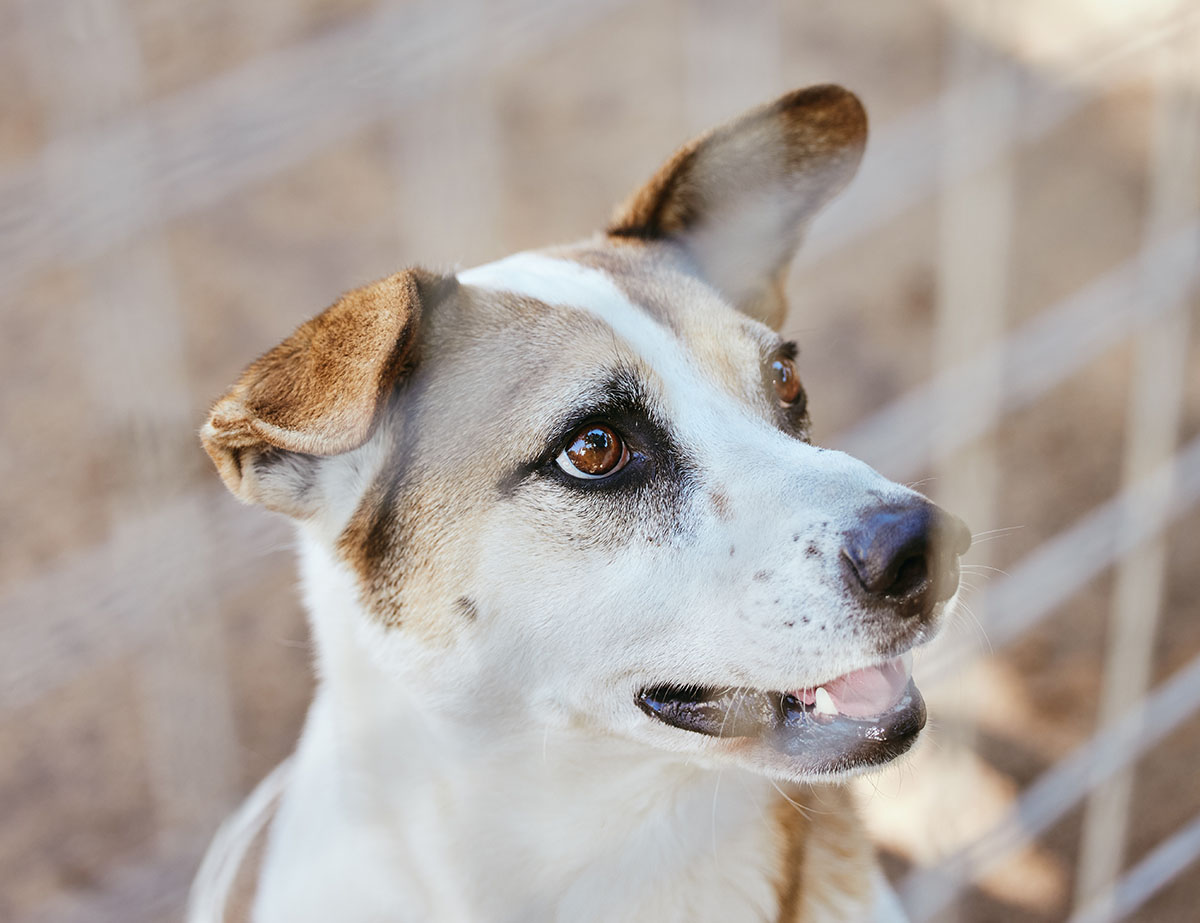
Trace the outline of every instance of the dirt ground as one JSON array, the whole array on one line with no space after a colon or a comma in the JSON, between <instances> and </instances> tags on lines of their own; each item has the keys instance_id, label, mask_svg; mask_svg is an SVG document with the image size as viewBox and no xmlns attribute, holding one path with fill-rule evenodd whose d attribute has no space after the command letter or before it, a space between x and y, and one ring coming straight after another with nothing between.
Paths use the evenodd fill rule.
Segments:
<instances>
[{"instance_id":1,"label":"dirt ground","mask_svg":"<svg viewBox=\"0 0 1200 923\"><path fill-rule=\"evenodd\" d=\"M167 0L0 1L0 424L0 920L146 922L177 918L200 851L224 813L294 745L314 683L286 526L227 497L194 435L208 405L250 360L345 289L409 264L466 266L528 247L587 235L682 139L791 87L832 80L856 90L869 108L874 136L854 191L816 224L791 276L788 333L797 338L818 441L834 444L942 368L949 201L978 179L943 181L949 147L938 99L999 72L1016 94L1011 149L989 138L1003 105L980 95L976 161L1007 208L978 212L978 228L1005 227L1000 247L980 236L981 263L1004 281L998 332L1020 331L1139 252L1152 214L1156 54L1170 41L1189 41L1169 3L922 3L874 5L775 2L433 2ZM931 727L920 758L861 791L889 873L897 882L967 842L1096 730L1114 580L1107 568L1014 644L930 690ZM974 530L1005 529L972 552L971 601L1121 488L1134 360L1132 341L1122 337L944 462L901 475L888 467L904 446L878 441L877 469L990 511ZM942 920L1053 921L1068 916L1078 870L1082 809L1077 805L1034 844L972 887ZM1200 813L1200 714L1136 762L1126 868ZM1189 508L1167 529L1165 587L1151 670L1156 684L1200 654L1200 511ZM1200 298L1193 283L1184 300L1191 323L1178 443L1200 435ZM1193 865L1134 914L1146 921L1194 920L1200 877ZM995 471L992 488L974 494L970 478L980 458ZM988 299L983 291L952 308L972 316ZM979 608L985 632L1007 613ZM965 617L949 640L978 629ZM1047 99L1063 103L1039 123Z\"/></svg>"}]
</instances>

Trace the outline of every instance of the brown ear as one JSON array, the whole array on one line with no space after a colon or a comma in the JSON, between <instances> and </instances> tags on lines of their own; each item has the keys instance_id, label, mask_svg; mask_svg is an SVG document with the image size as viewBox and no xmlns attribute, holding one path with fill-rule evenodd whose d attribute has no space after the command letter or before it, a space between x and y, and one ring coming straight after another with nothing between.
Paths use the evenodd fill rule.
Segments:
<instances>
[{"instance_id":1,"label":"brown ear","mask_svg":"<svg viewBox=\"0 0 1200 923\"><path fill-rule=\"evenodd\" d=\"M201 431L202 442L227 486L240 499L293 515L305 515L308 511L301 498L311 492L316 457L337 455L364 445L376 427L381 409L401 373L411 361L424 302L438 289L454 282L415 270L407 270L346 294L324 312L300 326L290 337L249 366L231 390L216 403Z\"/></svg>"},{"instance_id":2,"label":"brown ear","mask_svg":"<svg viewBox=\"0 0 1200 923\"><path fill-rule=\"evenodd\" d=\"M839 86L823 85L794 91L685 145L617 211L607 231L612 237L675 241L683 246L699 273L742 310L776 327L783 321L782 279L808 220L849 181L858 168L867 135L866 115L857 97Z\"/></svg>"}]
</instances>

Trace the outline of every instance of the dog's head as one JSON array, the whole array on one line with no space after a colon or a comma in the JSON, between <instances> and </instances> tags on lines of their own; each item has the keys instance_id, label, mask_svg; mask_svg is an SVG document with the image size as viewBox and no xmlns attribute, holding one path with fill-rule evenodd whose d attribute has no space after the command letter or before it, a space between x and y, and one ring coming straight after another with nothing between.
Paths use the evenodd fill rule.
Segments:
<instances>
[{"instance_id":1,"label":"dog's head","mask_svg":"<svg viewBox=\"0 0 1200 923\"><path fill-rule=\"evenodd\" d=\"M813 446L794 346L781 338L783 276L810 217L852 177L862 153L867 121L856 97L836 87L816 87L790 94L684 147L618 211L607 231L582 244L513 256L451 277L409 270L349 294L252 365L214 409L203 431L204 443L233 493L304 521L347 577L383 664L421 687L429 708L459 722L486 719L495 734L520 725L570 724L631 739L702 762L733 762L783 778L811 778L882 762L906 750L925 721L922 700L910 682L905 653L932 635L958 584L958 558L970 542L962 523L850 456Z\"/></svg>"}]
</instances>

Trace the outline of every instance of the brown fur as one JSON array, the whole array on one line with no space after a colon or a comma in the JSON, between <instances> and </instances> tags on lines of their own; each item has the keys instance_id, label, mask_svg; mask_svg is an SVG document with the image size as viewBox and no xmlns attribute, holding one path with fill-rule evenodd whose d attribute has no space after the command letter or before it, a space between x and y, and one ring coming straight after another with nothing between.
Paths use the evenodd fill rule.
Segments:
<instances>
[{"instance_id":1,"label":"brown fur","mask_svg":"<svg viewBox=\"0 0 1200 923\"><path fill-rule=\"evenodd\" d=\"M797 918L800 905L801 891L800 887L806 856L806 848L811 826L805 802L811 800L809 790L796 786L789 786L790 791L780 795L773 807L773 821L779 829L782 840L781 859L776 880L776 892L778 900L777 923L793 923Z\"/></svg>"},{"instance_id":2,"label":"brown fur","mask_svg":"<svg viewBox=\"0 0 1200 923\"><path fill-rule=\"evenodd\" d=\"M713 300L706 286L685 269L677 251L667 246L641 245L637 247L578 245L551 250L551 255L573 260L607 274L630 302L672 333L698 361L709 377L723 385L730 394L742 397L759 392L761 383L752 371L757 367L755 357L747 352L738 353L735 347L745 341L757 341L763 350L774 349L776 341L764 338L759 326L739 313L730 313L723 305L712 311Z\"/></svg>"},{"instance_id":3,"label":"brown fur","mask_svg":"<svg viewBox=\"0 0 1200 923\"><path fill-rule=\"evenodd\" d=\"M852 791L847 787L832 785L804 789L801 798L789 793L808 813L804 823L789 819L791 833L803 841L803 846L793 846L793 850L799 850L801 861L788 870L796 879L787 886L794 895L791 908L781 903L779 923L815 923L840 919L839 902L849 895L865 895L871 893L871 872L875 861L872 847L859 819ZM799 812L792 804L784 800L778 809L780 819Z\"/></svg>"},{"instance_id":4,"label":"brown fur","mask_svg":"<svg viewBox=\"0 0 1200 923\"><path fill-rule=\"evenodd\" d=\"M790 192L798 210L810 214L840 191L858 167L867 134L866 114L857 98L839 86L823 85L802 89L786 95L704 135L679 149L644 186L618 208L607 230L611 237L658 240L684 233L699 223L716 223L728 216L721 212L759 191Z\"/></svg>"},{"instance_id":5,"label":"brown fur","mask_svg":"<svg viewBox=\"0 0 1200 923\"><path fill-rule=\"evenodd\" d=\"M430 640L448 641L467 624L456 600L473 594L471 549L482 518L493 506L507 476L540 453L571 382L585 382L598 365L619 365L630 361L605 323L569 309L503 293L463 288L427 314L419 348L428 356L380 415L379 438L386 441L386 457L337 540L338 553L360 577L364 606L388 626L402 626ZM582 530L572 537L584 554L599 538ZM494 369L499 361L505 374L480 377L481 370ZM413 598L422 600L421 616L404 602ZM654 381L653 370L638 368L643 378ZM564 516L557 526L570 530L572 518Z\"/></svg>"},{"instance_id":6,"label":"brown fur","mask_svg":"<svg viewBox=\"0 0 1200 923\"><path fill-rule=\"evenodd\" d=\"M710 279L744 312L778 330L787 311L782 291L783 277L808 220L846 184L858 168L867 135L866 115L856 96L839 87L825 85L798 90L751 112L685 145L616 211L607 232L617 242L671 241L678 244L706 270L704 248L696 243L706 234L728 227L734 235L748 225L756 229L758 240L740 242L750 248L753 280Z\"/></svg>"},{"instance_id":7,"label":"brown fur","mask_svg":"<svg viewBox=\"0 0 1200 923\"><path fill-rule=\"evenodd\" d=\"M379 410L409 358L422 312L422 285L431 289L439 280L416 270L406 270L348 293L321 314L300 326L289 338L251 364L230 391L216 403L201 433L204 445L231 491L245 502L265 500L257 494L247 468L254 458L272 449L321 456L339 454L361 446L373 433Z\"/></svg>"},{"instance_id":8,"label":"brown fur","mask_svg":"<svg viewBox=\"0 0 1200 923\"><path fill-rule=\"evenodd\" d=\"M468 547L473 524L492 506L505 475L543 451L546 430L574 381L586 381L598 367L631 367L653 392L658 374L622 345L607 324L580 312L525 297L463 286L425 315L419 345L426 358L380 416L379 435L387 443L386 458L339 537L338 552L362 580L364 605L385 623L449 641L463 624L454 601L473 592L468 565L441 553L443 549ZM692 276L671 272L646 251L603 258L604 247L570 247L554 251L559 256L605 267L616 284L654 320L671 315L675 334L708 377L740 399L761 400L764 418L775 412L765 399L759 367L771 345L752 322L729 311ZM580 549L592 548L604 537L589 526L571 538ZM406 612L404 599L420 598L424 613L418 626ZM648 523L632 522L610 535L629 536L643 532ZM505 373L479 378L479 370L501 368ZM569 531L573 517L565 517L554 528ZM443 606L429 606L430 600L441 598ZM431 621L430 610L445 615Z\"/></svg>"},{"instance_id":9,"label":"brown fur","mask_svg":"<svg viewBox=\"0 0 1200 923\"><path fill-rule=\"evenodd\" d=\"M818 923L838 919L839 899L869 892L873 855L857 817L851 791L839 786L816 787L793 785L784 788L773 808L772 820L782 839L776 882L778 900L777 923Z\"/></svg>"}]
</instances>

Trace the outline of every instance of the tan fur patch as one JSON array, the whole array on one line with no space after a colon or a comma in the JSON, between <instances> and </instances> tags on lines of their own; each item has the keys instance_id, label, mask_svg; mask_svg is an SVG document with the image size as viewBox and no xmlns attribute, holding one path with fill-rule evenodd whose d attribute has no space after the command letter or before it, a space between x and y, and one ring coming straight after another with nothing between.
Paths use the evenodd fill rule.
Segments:
<instances>
[{"instance_id":1,"label":"tan fur patch","mask_svg":"<svg viewBox=\"0 0 1200 923\"><path fill-rule=\"evenodd\" d=\"M706 134L679 149L646 184L618 208L607 230L614 237L657 239L685 232L699 221L719 220L726 205L774 185L800 194L799 208L812 212L840 190L857 168L867 134L865 109L853 94L838 86L824 85L802 89L784 96Z\"/></svg>"},{"instance_id":2,"label":"tan fur patch","mask_svg":"<svg viewBox=\"0 0 1200 923\"><path fill-rule=\"evenodd\" d=\"M646 246L624 246L618 238L599 245L572 246L555 248L549 251L550 255L573 260L584 266L601 271L608 275L631 303L643 310L646 314L678 336L681 332L678 307L682 293L670 283L684 275L679 265L679 255L666 247L653 244Z\"/></svg>"},{"instance_id":3,"label":"tan fur patch","mask_svg":"<svg viewBox=\"0 0 1200 923\"><path fill-rule=\"evenodd\" d=\"M780 832L783 846L776 884L778 903L777 923L792 923L797 917L801 894L801 882L804 866L809 824L805 810L806 790L798 786L785 787L786 796L776 802L773 820Z\"/></svg>"},{"instance_id":4,"label":"tan fur patch","mask_svg":"<svg viewBox=\"0 0 1200 923\"><path fill-rule=\"evenodd\" d=\"M816 86L791 93L689 143L674 154L645 185L618 208L608 228L609 239L620 242L670 241L681 246L703 275L742 311L778 330L787 312L781 282L808 220L846 184L858 168L867 135L865 112L855 96L838 86Z\"/></svg>"},{"instance_id":5,"label":"tan fur patch","mask_svg":"<svg viewBox=\"0 0 1200 923\"><path fill-rule=\"evenodd\" d=\"M407 270L348 293L321 314L300 326L289 338L251 364L228 394L215 404L201 432L203 443L229 488L243 500L259 500L246 482L246 455L273 449L316 455L334 455L361 446L373 431L380 407L409 358L422 308L422 289L445 284L442 280L415 270Z\"/></svg>"},{"instance_id":6,"label":"tan fur patch","mask_svg":"<svg viewBox=\"0 0 1200 923\"><path fill-rule=\"evenodd\" d=\"M629 301L672 333L687 349L710 378L738 398L752 398L762 385L755 371L759 365L758 351L771 350L776 344L748 319L730 311L715 298L710 288L681 268L679 255L664 246L577 246L553 249L552 254L604 272Z\"/></svg>"},{"instance_id":7,"label":"tan fur patch","mask_svg":"<svg viewBox=\"0 0 1200 923\"><path fill-rule=\"evenodd\" d=\"M473 595L474 541L481 519L496 507L499 485L511 471L541 453L566 392L591 380L601 368L634 363L637 357L621 347L606 323L570 308L548 305L527 297L464 286L459 297L429 315L421 338L426 360L383 414L378 437L388 443L387 457L337 541L337 551L361 579L363 605L386 625L401 626L427 639L447 641L471 622L459 600ZM654 381L653 371L638 367L642 379ZM421 600L420 607L408 606L406 600Z\"/></svg>"},{"instance_id":8,"label":"tan fur patch","mask_svg":"<svg viewBox=\"0 0 1200 923\"><path fill-rule=\"evenodd\" d=\"M780 798L775 807L774 821L785 845L776 879L779 904L778 923L809 923L837 919L836 912L847 898L857 898L870 893L870 880L874 859L871 846L861 827L851 790L841 786L810 787L794 785L784 788L787 798Z\"/></svg>"}]
</instances>

